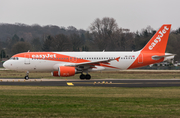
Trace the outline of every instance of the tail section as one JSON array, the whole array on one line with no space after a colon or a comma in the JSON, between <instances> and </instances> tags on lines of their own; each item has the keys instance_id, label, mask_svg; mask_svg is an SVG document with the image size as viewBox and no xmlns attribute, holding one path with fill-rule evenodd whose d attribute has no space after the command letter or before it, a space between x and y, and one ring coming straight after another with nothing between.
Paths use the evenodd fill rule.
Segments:
<instances>
[{"instance_id":1,"label":"tail section","mask_svg":"<svg viewBox=\"0 0 180 118\"><path fill-rule=\"evenodd\" d=\"M171 24L166 24L162 25L162 26L151 39L141 51L143 52L158 53L165 53L167 43L171 27Z\"/></svg>"},{"instance_id":2,"label":"tail section","mask_svg":"<svg viewBox=\"0 0 180 118\"><path fill-rule=\"evenodd\" d=\"M165 59L168 55L165 54L166 47L168 40L169 35L171 26L170 24L164 24L156 33L145 46L141 51L140 49L140 53L136 59L131 65L128 69L129 69L145 66L152 64L157 63L164 61L164 57ZM171 54L170 56L172 56Z\"/></svg>"}]
</instances>

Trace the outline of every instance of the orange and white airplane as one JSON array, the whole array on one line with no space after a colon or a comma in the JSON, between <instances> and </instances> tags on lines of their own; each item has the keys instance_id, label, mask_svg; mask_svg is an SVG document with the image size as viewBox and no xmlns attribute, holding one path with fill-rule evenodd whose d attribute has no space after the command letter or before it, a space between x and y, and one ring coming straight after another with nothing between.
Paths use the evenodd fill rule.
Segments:
<instances>
[{"instance_id":1,"label":"orange and white airplane","mask_svg":"<svg viewBox=\"0 0 180 118\"><path fill-rule=\"evenodd\" d=\"M26 52L17 54L13 56L3 64L4 67L11 70L27 71L27 76L26 74L25 79L29 79L28 75L29 71L51 71L53 76L64 77L73 76L78 73L81 73L80 78L81 79L91 79L89 72L92 71L115 70L120 70L131 69L139 67L146 66L151 64L158 63L164 61L167 57L174 56L173 54L169 53L165 53L167 43L171 27L171 25L169 24L164 24L156 33L146 45L144 48L139 51L131 52L117 52L119 51L113 52L59 52ZM86 73L86 75L84 74L82 73Z\"/></svg>"}]
</instances>

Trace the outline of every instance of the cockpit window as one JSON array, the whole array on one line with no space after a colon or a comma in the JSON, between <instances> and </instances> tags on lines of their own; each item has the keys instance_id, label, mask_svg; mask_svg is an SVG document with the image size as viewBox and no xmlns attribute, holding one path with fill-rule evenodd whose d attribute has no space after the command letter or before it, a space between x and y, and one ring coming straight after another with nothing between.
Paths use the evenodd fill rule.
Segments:
<instances>
[{"instance_id":1,"label":"cockpit window","mask_svg":"<svg viewBox=\"0 0 180 118\"><path fill-rule=\"evenodd\" d=\"M11 57L10 60L18 60L20 58L16 57Z\"/></svg>"}]
</instances>

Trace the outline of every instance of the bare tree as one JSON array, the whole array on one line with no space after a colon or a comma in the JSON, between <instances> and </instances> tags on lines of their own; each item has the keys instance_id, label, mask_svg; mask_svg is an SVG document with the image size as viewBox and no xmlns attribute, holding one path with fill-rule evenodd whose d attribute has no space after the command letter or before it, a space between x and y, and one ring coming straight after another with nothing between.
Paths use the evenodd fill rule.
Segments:
<instances>
[{"instance_id":1,"label":"bare tree","mask_svg":"<svg viewBox=\"0 0 180 118\"><path fill-rule=\"evenodd\" d=\"M89 28L91 33L92 33L92 36L93 34L95 44L97 44L97 46L98 46L100 50L111 50L111 47L113 47L112 44L114 44L114 40L113 42L116 31L117 33L118 27L118 26L115 19L114 18L104 17L101 21L99 18L95 19L95 21L93 22Z\"/></svg>"}]
</instances>

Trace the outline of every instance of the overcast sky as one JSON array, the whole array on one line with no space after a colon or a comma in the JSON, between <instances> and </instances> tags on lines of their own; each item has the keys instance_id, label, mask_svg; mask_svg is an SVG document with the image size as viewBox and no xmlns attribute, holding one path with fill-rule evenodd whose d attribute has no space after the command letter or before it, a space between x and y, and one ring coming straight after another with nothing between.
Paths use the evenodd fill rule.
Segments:
<instances>
[{"instance_id":1,"label":"overcast sky","mask_svg":"<svg viewBox=\"0 0 180 118\"><path fill-rule=\"evenodd\" d=\"M10 24L18 23L22 23L30 25L34 24L38 24L42 26L47 25L54 25L67 27L72 25L78 29L83 29L87 30L90 25L96 18L111 17L115 19L119 27L123 28L127 28L133 31L139 30L139 32L142 28L146 28L149 25L156 30L163 24L168 23L172 24L172 29L176 29L180 27L180 0L0 0L0 23L12 23Z\"/></svg>"}]
</instances>

